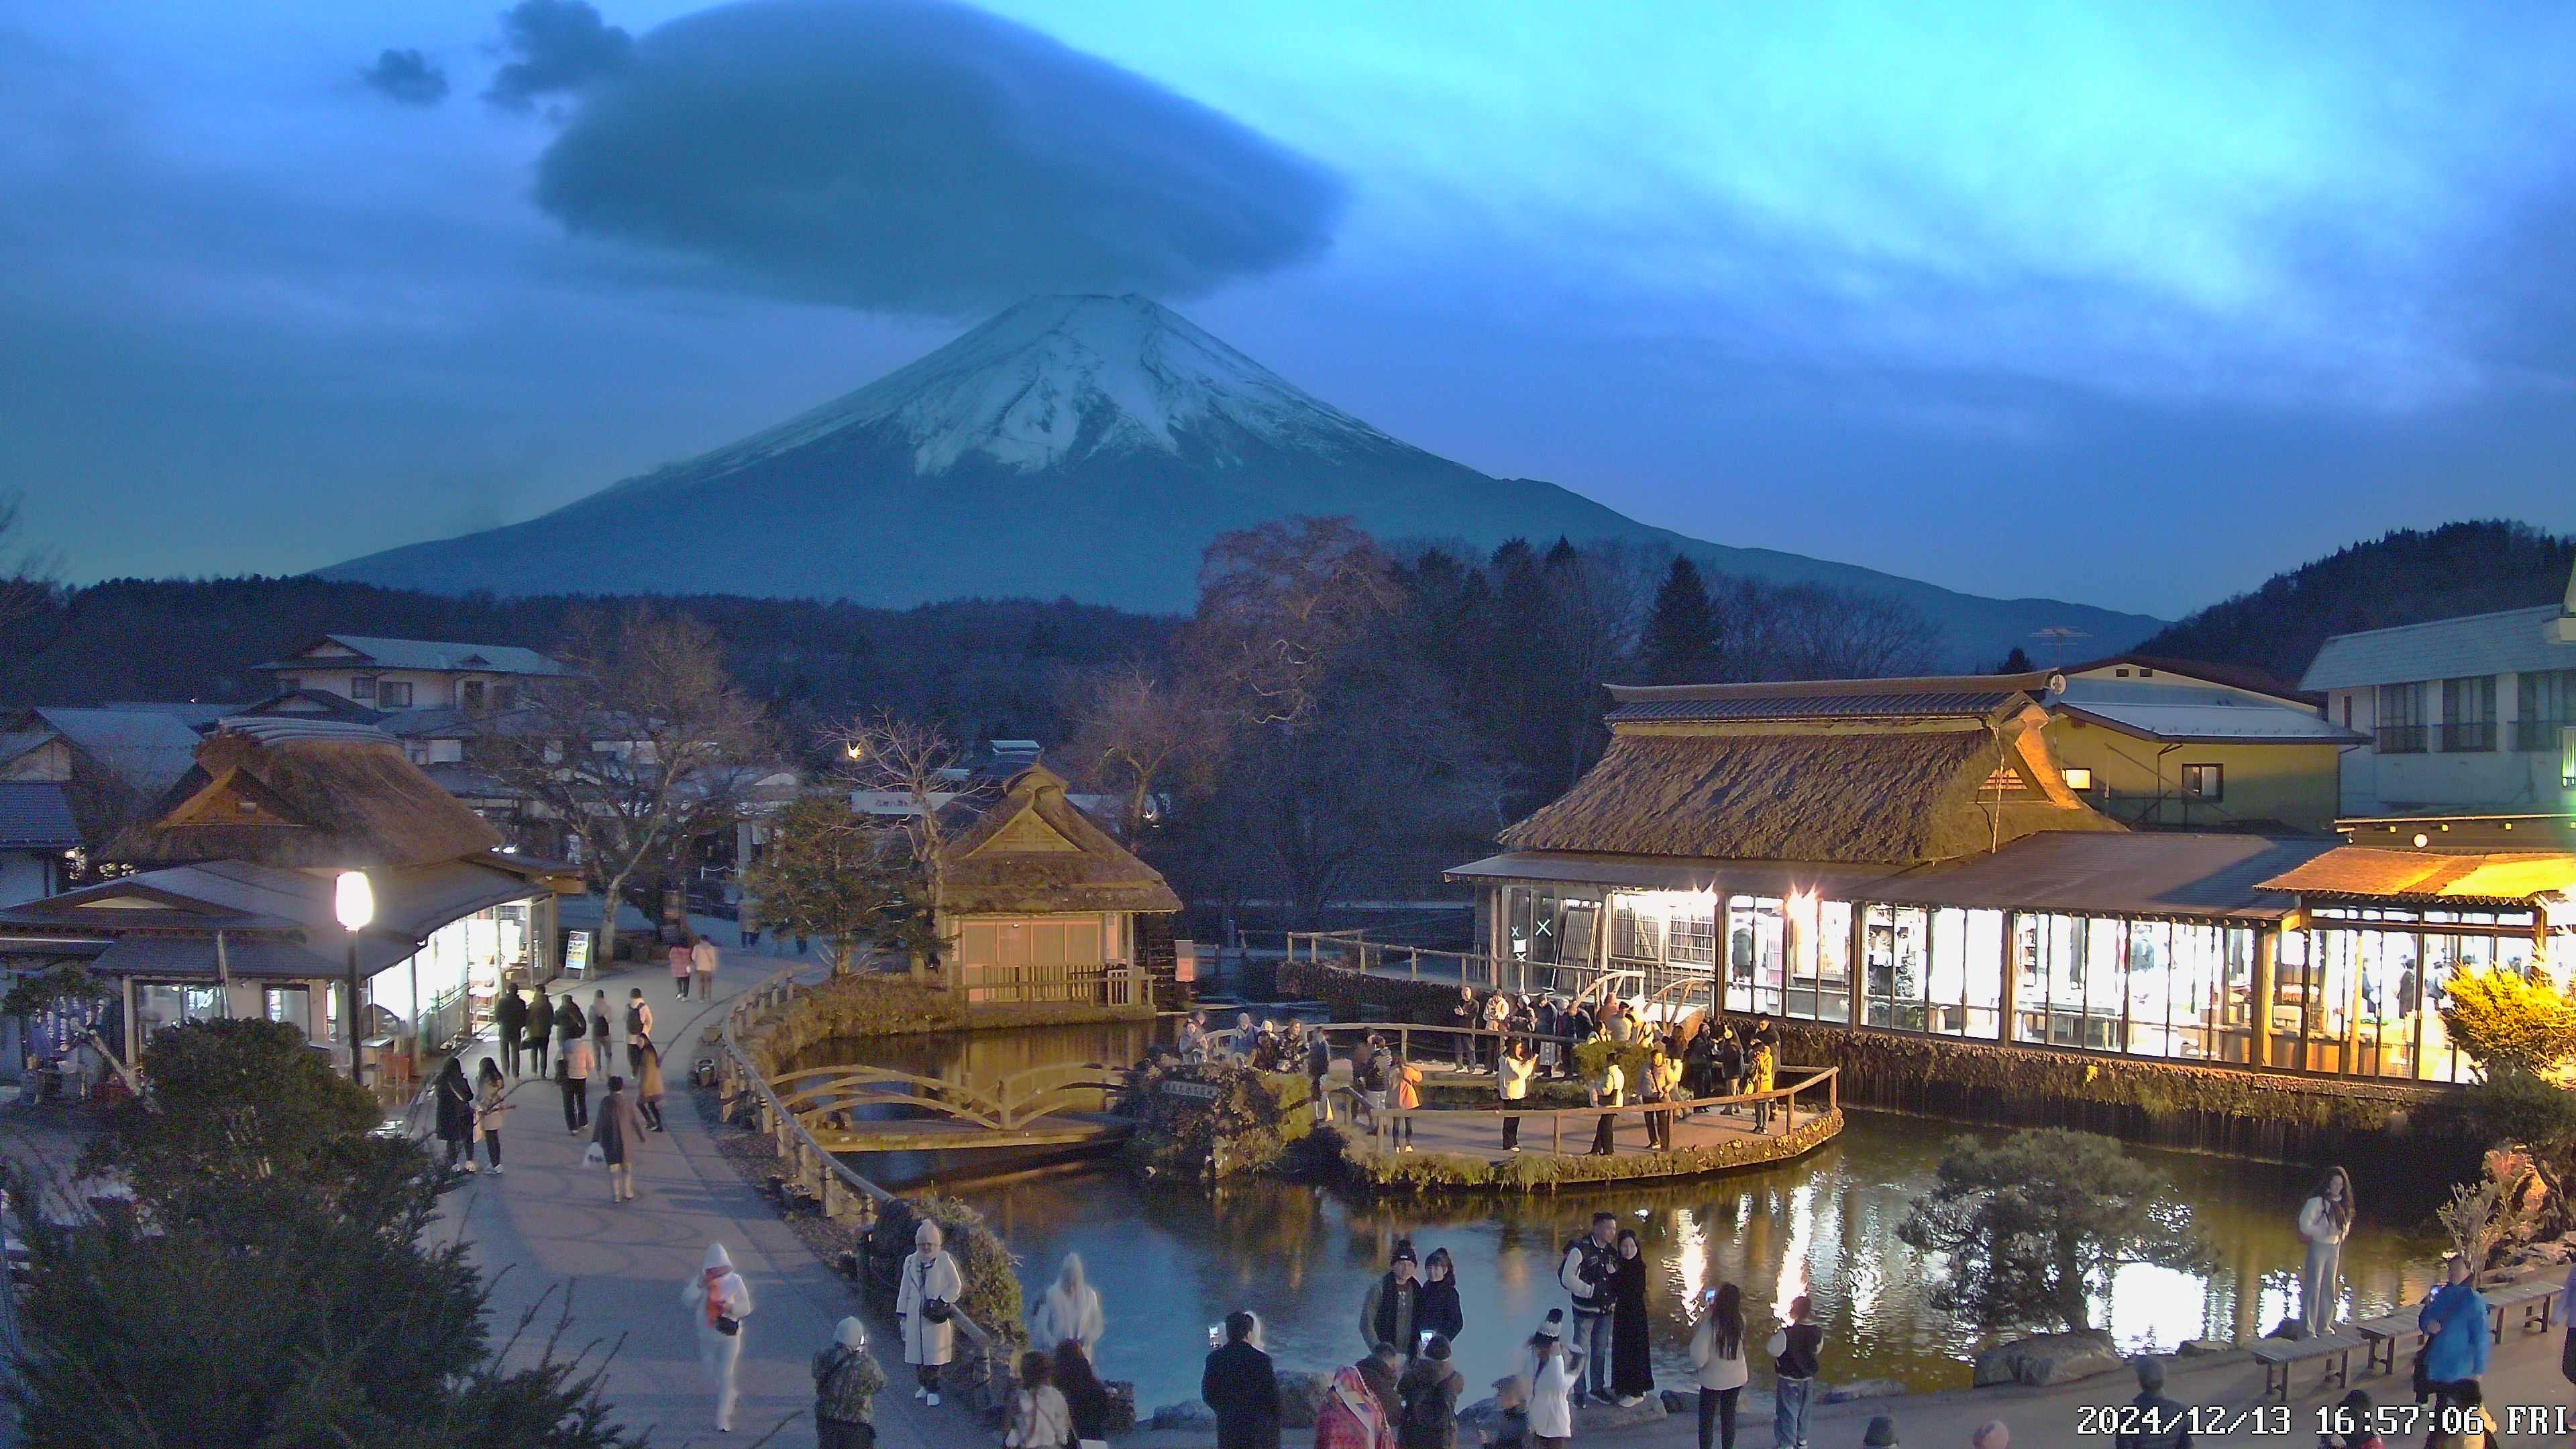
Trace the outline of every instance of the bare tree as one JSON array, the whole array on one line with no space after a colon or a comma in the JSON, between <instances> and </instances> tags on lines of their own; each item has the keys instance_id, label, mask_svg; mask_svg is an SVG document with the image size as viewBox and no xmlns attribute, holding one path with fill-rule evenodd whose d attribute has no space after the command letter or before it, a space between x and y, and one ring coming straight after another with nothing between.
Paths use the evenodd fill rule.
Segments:
<instances>
[{"instance_id":1,"label":"bare tree","mask_svg":"<svg viewBox=\"0 0 2576 1449\"><path fill-rule=\"evenodd\" d=\"M1129 843L1139 841L1162 789L1176 785L1204 794L1226 746L1221 711L1192 680L1165 682L1139 664L1131 663L1084 682L1071 712L1077 722L1065 752L1084 782L1121 798L1120 824Z\"/></svg>"},{"instance_id":2,"label":"bare tree","mask_svg":"<svg viewBox=\"0 0 2576 1449\"><path fill-rule=\"evenodd\" d=\"M990 796L990 783L976 779L966 767L964 749L937 727L881 712L852 721L830 734L840 757L839 774L849 787L893 798L895 828L903 835L933 921L944 902L945 852L958 819ZM934 938L929 946L932 954L944 953L945 943Z\"/></svg>"},{"instance_id":3,"label":"bare tree","mask_svg":"<svg viewBox=\"0 0 2576 1449\"><path fill-rule=\"evenodd\" d=\"M561 822L583 845L583 865L604 899L599 955L613 956L622 893L636 874L668 865L693 836L734 822L772 753L760 709L731 682L714 632L692 617L638 607L614 617L593 613L576 617L562 654L572 673L522 689L517 706L495 719L473 751L481 767Z\"/></svg>"},{"instance_id":4,"label":"bare tree","mask_svg":"<svg viewBox=\"0 0 2576 1449\"><path fill-rule=\"evenodd\" d=\"M1200 577L1201 601L1191 633L1191 647L1209 670L1232 686L1249 723L1298 726L1314 712L1321 683L1336 653L1401 604L1402 597L1385 554L1350 519L1292 518L1219 535L1206 549Z\"/></svg>"},{"instance_id":5,"label":"bare tree","mask_svg":"<svg viewBox=\"0 0 2576 1449\"><path fill-rule=\"evenodd\" d=\"M13 550L12 539L22 534L22 500L17 494L0 495L0 629L7 628L40 612L52 599L56 586L57 563L52 556L33 549Z\"/></svg>"},{"instance_id":6,"label":"bare tree","mask_svg":"<svg viewBox=\"0 0 2576 1449\"><path fill-rule=\"evenodd\" d=\"M1712 593L1722 619L1721 650L1727 679L1784 680L1881 677L1927 671L1936 655L1940 632L1909 607L1890 599L1810 584L1773 585L1738 577Z\"/></svg>"}]
</instances>

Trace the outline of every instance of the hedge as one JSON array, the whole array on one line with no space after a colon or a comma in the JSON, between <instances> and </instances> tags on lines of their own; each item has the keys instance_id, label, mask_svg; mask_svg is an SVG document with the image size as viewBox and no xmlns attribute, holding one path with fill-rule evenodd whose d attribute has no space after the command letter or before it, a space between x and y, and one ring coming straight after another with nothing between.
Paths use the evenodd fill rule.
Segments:
<instances>
[{"instance_id":1,"label":"hedge","mask_svg":"<svg viewBox=\"0 0 2576 1449\"><path fill-rule=\"evenodd\" d=\"M944 1249L956 1260L965 1286L960 1304L976 1325L1011 1345L1025 1342L1025 1304L1013 1254L976 1209L957 1199L934 1194L900 1199L882 1208L868 1236L868 1251L881 1261L895 1261L912 1252L919 1221L926 1218L941 1225Z\"/></svg>"}]
</instances>

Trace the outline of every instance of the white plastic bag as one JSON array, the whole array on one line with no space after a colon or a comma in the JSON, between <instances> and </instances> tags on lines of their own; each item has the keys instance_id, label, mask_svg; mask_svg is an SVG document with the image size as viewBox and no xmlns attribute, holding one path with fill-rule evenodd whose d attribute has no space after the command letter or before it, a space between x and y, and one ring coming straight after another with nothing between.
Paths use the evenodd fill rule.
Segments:
<instances>
[{"instance_id":1,"label":"white plastic bag","mask_svg":"<svg viewBox=\"0 0 2576 1449\"><path fill-rule=\"evenodd\" d=\"M606 1166L604 1149L601 1144L594 1142L587 1147L583 1160L585 1166L595 1168Z\"/></svg>"}]
</instances>

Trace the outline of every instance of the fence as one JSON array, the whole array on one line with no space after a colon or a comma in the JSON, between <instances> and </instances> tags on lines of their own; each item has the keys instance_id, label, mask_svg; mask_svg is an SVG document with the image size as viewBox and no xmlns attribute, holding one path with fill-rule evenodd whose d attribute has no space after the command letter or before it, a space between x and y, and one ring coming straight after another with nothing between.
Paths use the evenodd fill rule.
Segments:
<instances>
[{"instance_id":1,"label":"fence","mask_svg":"<svg viewBox=\"0 0 2576 1449\"><path fill-rule=\"evenodd\" d=\"M1778 1069L1780 1075L1805 1073L1800 1081L1770 1091L1611 1107L1545 1108L1506 1111L1495 1108L1388 1108L1371 1112L1371 1133L1380 1151L1389 1150L1394 1126L1399 1121L1499 1123L1505 1115L1521 1118L1523 1132L1529 1129L1532 1119L1547 1119L1550 1153L1563 1154L1563 1120L1575 1117L1588 1127L1596 1126L1601 1118L1636 1118L1641 1126L1645 1118L1658 1112L1672 1115L1710 1108L1755 1107L1758 1122L1763 1105L1777 1103L1780 1109L1758 1135L1788 1135L1799 1119L1800 1097L1820 1091L1827 1100L1821 1112L1810 1109L1809 1117L1831 1114L1839 1109L1838 1068L1789 1066Z\"/></svg>"},{"instance_id":2,"label":"fence","mask_svg":"<svg viewBox=\"0 0 2576 1449\"><path fill-rule=\"evenodd\" d=\"M1119 961L1095 965L1019 966L959 964L958 983L970 1005L1063 1004L1128 1007L1151 1003L1149 974L1131 962Z\"/></svg>"},{"instance_id":3,"label":"fence","mask_svg":"<svg viewBox=\"0 0 2576 1449\"><path fill-rule=\"evenodd\" d=\"M1376 975L1443 982L1520 994L1541 993L1581 1000L1596 998L1606 990L1645 998L1654 1017L1685 1015L1690 1010L1714 1005L1715 979L1710 967L1614 959L1605 964L1540 962L1476 952L1394 945L1370 941L1360 931L1286 932L1287 961L1335 965Z\"/></svg>"}]
</instances>

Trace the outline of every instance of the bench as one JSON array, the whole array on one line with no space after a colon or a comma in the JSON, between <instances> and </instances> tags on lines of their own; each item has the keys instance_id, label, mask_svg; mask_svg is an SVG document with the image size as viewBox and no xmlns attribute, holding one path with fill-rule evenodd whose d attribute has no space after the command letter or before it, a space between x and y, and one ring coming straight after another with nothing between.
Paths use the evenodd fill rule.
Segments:
<instances>
[{"instance_id":1,"label":"bench","mask_svg":"<svg viewBox=\"0 0 2576 1449\"><path fill-rule=\"evenodd\" d=\"M2329 1367L2318 1385L2320 1389L2333 1385L2349 1386L2349 1353L2366 1345L2360 1337L2341 1332L2295 1340L2267 1338L2256 1341L2249 1350L2266 1371L2265 1397L2288 1398L2291 1367L2296 1363L2312 1359L2330 1359Z\"/></svg>"},{"instance_id":2,"label":"bench","mask_svg":"<svg viewBox=\"0 0 2576 1449\"><path fill-rule=\"evenodd\" d=\"M2493 1341L2502 1343L2505 1310L2519 1307L2523 1314L2523 1327L2528 1331L2545 1331L2551 1326L2561 1283L2544 1276L2534 1276L2486 1291Z\"/></svg>"},{"instance_id":3,"label":"bench","mask_svg":"<svg viewBox=\"0 0 2576 1449\"><path fill-rule=\"evenodd\" d=\"M2350 1325L2351 1329L2363 1338L2367 1346L2365 1372L2383 1371L2393 1374L2398 1341L2408 1333L2417 1333L2418 1310L2405 1310Z\"/></svg>"}]
</instances>

